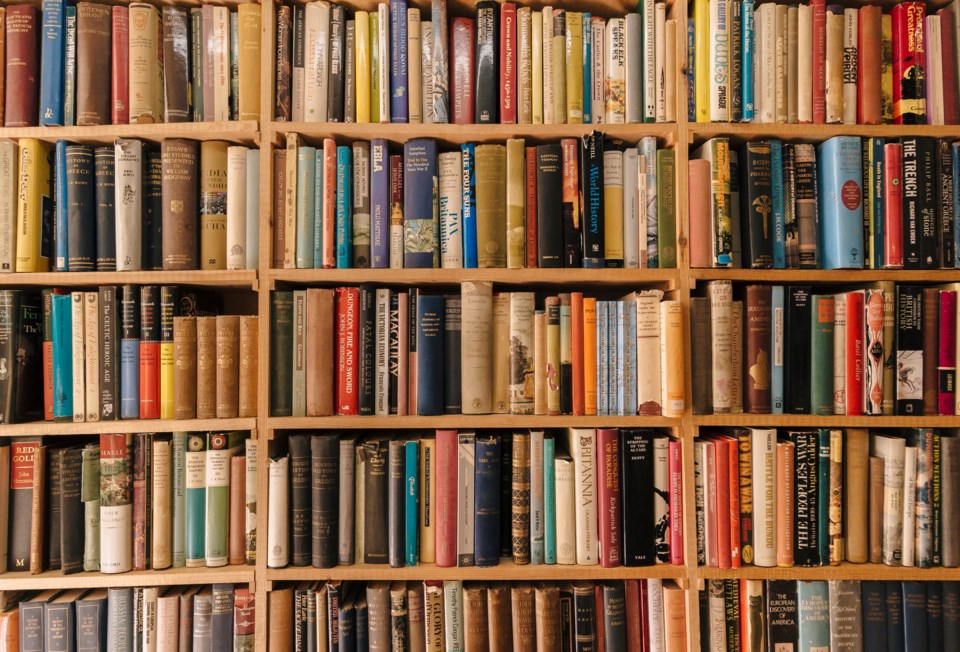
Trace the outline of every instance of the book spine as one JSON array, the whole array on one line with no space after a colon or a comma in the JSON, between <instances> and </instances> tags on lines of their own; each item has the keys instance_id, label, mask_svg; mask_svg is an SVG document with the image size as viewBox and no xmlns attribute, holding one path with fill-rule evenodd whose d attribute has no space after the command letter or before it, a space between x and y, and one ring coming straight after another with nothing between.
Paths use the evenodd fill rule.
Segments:
<instances>
[{"instance_id":1,"label":"book spine","mask_svg":"<svg viewBox=\"0 0 960 652\"><path fill-rule=\"evenodd\" d=\"M893 120L895 124L925 124L927 114L924 82L925 76L924 28L925 8L921 2L906 2L891 10L893 37L893 80Z\"/></svg>"},{"instance_id":2,"label":"book spine","mask_svg":"<svg viewBox=\"0 0 960 652\"><path fill-rule=\"evenodd\" d=\"M46 0L42 6L43 22L41 36L40 99L40 124L44 126L53 126L64 125L65 48L66 30L66 3L59 0Z\"/></svg>"}]
</instances>

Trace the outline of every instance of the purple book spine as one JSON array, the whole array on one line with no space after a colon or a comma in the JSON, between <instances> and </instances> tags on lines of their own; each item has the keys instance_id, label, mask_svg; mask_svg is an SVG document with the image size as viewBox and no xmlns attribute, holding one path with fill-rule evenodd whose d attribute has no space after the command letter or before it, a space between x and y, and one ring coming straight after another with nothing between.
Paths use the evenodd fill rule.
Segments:
<instances>
[{"instance_id":1,"label":"purple book spine","mask_svg":"<svg viewBox=\"0 0 960 652\"><path fill-rule=\"evenodd\" d=\"M408 71L407 48L408 31L407 24L407 0L390 0L391 28L391 122L398 123L407 123L409 119L408 102Z\"/></svg>"},{"instance_id":2,"label":"purple book spine","mask_svg":"<svg viewBox=\"0 0 960 652\"><path fill-rule=\"evenodd\" d=\"M371 231L371 268L389 268L390 197L390 178L388 142L383 139L374 139L371 143Z\"/></svg>"}]
</instances>

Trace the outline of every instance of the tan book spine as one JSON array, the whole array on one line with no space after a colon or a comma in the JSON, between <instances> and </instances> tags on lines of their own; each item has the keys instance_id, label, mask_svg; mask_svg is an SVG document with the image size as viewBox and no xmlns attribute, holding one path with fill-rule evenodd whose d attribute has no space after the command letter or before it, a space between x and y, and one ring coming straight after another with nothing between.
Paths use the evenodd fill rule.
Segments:
<instances>
[{"instance_id":1,"label":"tan book spine","mask_svg":"<svg viewBox=\"0 0 960 652\"><path fill-rule=\"evenodd\" d=\"M216 394L216 418L236 418L238 414L239 388L239 317L235 315L220 315L215 317L216 323L216 366L215 370Z\"/></svg>"},{"instance_id":2,"label":"tan book spine","mask_svg":"<svg viewBox=\"0 0 960 652\"><path fill-rule=\"evenodd\" d=\"M306 326L310 335L306 340L306 416L311 417L330 416L334 414L334 370L333 349L329 344L333 339L334 309L334 294L332 289L311 288L306 290Z\"/></svg>"},{"instance_id":3,"label":"tan book spine","mask_svg":"<svg viewBox=\"0 0 960 652\"><path fill-rule=\"evenodd\" d=\"M535 595L535 614L536 650L555 650L560 648L561 635L560 630L560 611L559 588L555 585L548 585L544 584L537 587Z\"/></svg>"},{"instance_id":4,"label":"tan book spine","mask_svg":"<svg viewBox=\"0 0 960 652\"><path fill-rule=\"evenodd\" d=\"M409 124L419 124L423 123L422 88L422 57L421 34L421 18L419 8L412 7L407 10L407 42L408 64L408 76L409 120Z\"/></svg>"},{"instance_id":5,"label":"tan book spine","mask_svg":"<svg viewBox=\"0 0 960 652\"><path fill-rule=\"evenodd\" d=\"M436 481L437 473L436 440L432 437L423 437L420 441L419 451L420 495L419 505L420 549L420 562L425 563L436 563Z\"/></svg>"},{"instance_id":6,"label":"tan book spine","mask_svg":"<svg viewBox=\"0 0 960 652\"><path fill-rule=\"evenodd\" d=\"M143 3L133 3L129 8L128 54L129 58L129 105L130 123L158 123L163 121L162 29L159 13L156 7Z\"/></svg>"},{"instance_id":7,"label":"tan book spine","mask_svg":"<svg viewBox=\"0 0 960 652\"><path fill-rule=\"evenodd\" d=\"M526 432L515 432L513 436L512 455L512 478L511 482L512 492L512 550L514 563L518 565L529 564L530 560L530 435Z\"/></svg>"},{"instance_id":8,"label":"tan book spine","mask_svg":"<svg viewBox=\"0 0 960 652\"><path fill-rule=\"evenodd\" d=\"M85 319L84 292L71 292L72 339L73 422L82 422L86 421L85 360Z\"/></svg>"},{"instance_id":9,"label":"tan book spine","mask_svg":"<svg viewBox=\"0 0 960 652\"><path fill-rule=\"evenodd\" d=\"M492 350L493 304L492 283L488 281L464 281L461 286L461 319L462 339L471 344L461 349L461 372L462 410L464 414L489 414L492 410Z\"/></svg>"},{"instance_id":10,"label":"tan book spine","mask_svg":"<svg viewBox=\"0 0 960 652\"><path fill-rule=\"evenodd\" d=\"M200 147L200 270L226 270L226 238L227 158L228 143L221 141L204 141Z\"/></svg>"},{"instance_id":11,"label":"tan book spine","mask_svg":"<svg viewBox=\"0 0 960 652\"><path fill-rule=\"evenodd\" d=\"M487 590L484 584L477 583L467 583L464 587L464 648L465 652L488 652L490 647L488 624L487 599Z\"/></svg>"},{"instance_id":12,"label":"tan book spine","mask_svg":"<svg viewBox=\"0 0 960 652\"><path fill-rule=\"evenodd\" d=\"M683 340L683 308L680 301L668 300L660 303L661 327L661 360L660 369L663 376L662 383L663 390L662 408L664 417L679 418L683 414L685 407L684 361L685 351Z\"/></svg>"},{"instance_id":13,"label":"tan book spine","mask_svg":"<svg viewBox=\"0 0 960 652\"><path fill-rule=\"evenodd\" d=\"M489 648L489 652L512 652L512 621L511 588L508 582L498 582L489 586L487 590L487 615Z\"/></svg>"},{"instance_id":14,"label":"tan book spine","mask_svg":"<svg viewBox=\"0 0 960 652\"><path fill-rule=\"evenodd\" d=\"M509 397L510 367L510 293L501 292L493 295L493 323L492 400L493 412L499 414L509 413L510 406Z\"/></svg>"},{"instance_id":15,"label":"tan book spine","mask_svg":"<svg viewBox=\"0 0 960 652\"><path fill-rule=\"evenodd\" d=\"M687 651L686 626L686 592L672 580L664 580L663 585L663 607L665 652L683 652Z\"/></svg>"},{"instance_id":16,"label":"tan book spine","mask_svg":"<svg viewBox=\"0 0 960 652\"><path fill-rule=\"evenodd\" d=\"M152 514L151 551L152 569L161 570L168 568L172 565L172 540L171 517L172 512L171 477L171 443L169 439L165 440L155 439L153 443L153 468L152 489L153 493Z\"/></svg>"},{"instance_id":17,"label":"tan book spine","mask_svg":"<svg viewBox=\"0 0 960 652\"><path fill-rule=\"evenodd\" d=\"M186 139L165 139L161 144L162 226L162 262L164 270L193 270L198 268L197 230L199 221L197 182L199 158L198 142Z\"/></svg>"},{"instance_id":18,"label":"tan book spine","mask_svg":"<svg viewBox=\"0 0 960 652\"><path fill-rule=\"evenodd\" d=\"M267 640L267 648L272 652L290 652L293 648L293 590L287 587L286 589L274 590L268 593L269 629Z\"/></svg>"},{"instance_id":19,"label":"tan book spine","mask_svg":"<svg viewBox=\"0 0 960 652\"><path fill-rule=\"evenodd\" d=\"M179 639L179 625L180 597L175 586L167 590L169 594L158 598L157 603L156 630L156 651L161 652L178 649Z\"/></svg>"},{"instance_id":20,"label":"tan book spine","mask_svg":"<svg viewBox=\"0 0 960 652\"><path fill-rule=\"evenodd\" d=\"M514 652L535 652L536 648L535 603L535 592L534 587L528 584L520 584L512 587L511 594L513 647Z\"/></svg>"},{"instance_id":21,"label":"tan book spine","mask_svg":"<svg viewBox=\"0 0 960 652\"><path fill-rule=\"evenodd\" d=\"M246 3L238 5L238 43L239 47L238 58L239 116L239 120L260 120L260 88L261 11L263 6L258 3Z\"/></svg>"},{"instance_id":22,"label":"tan book spine","mask_svg":"<svg viewBox=\"0 0 960 652\"><path fill-rule=\"evenodd\" d=\"M217 338L216 317L196 317L197 345L196 367L197 371L196 386L196 418L216 418L217 393L216 391L217 369L216 357L217 353Z\"/></svg>"},{"instance_id":23,"label":"tan book spine","mask_svg":"<svg viewBox=\"0 0 960 652\"><path fill-rule=\"evenodd\" d=\"M525 268L526 258L525 200L527 190L525 168L525 141L521 138L511 138L506 141L506 226L507 230L506 247L506 267L514 269Z\"/></svg>"},{"instance_id":24,"label":"tan book spine","mask_svg":"<svg viewBox=\"0 0 960 652\"><path fill-rule=\"evenodd\" d=\"M426 652L445 652L445 631L444 610L443 583L439 581L425 581L424 586L424 609L426 624Z\"/></svg>"},{"instance_id":25,"label":"tan book spine","mask_svg":"<svg viewBox=\"0 0 960 652\"><path fill-rule=\"evenodd\" d=\"M423 586L418 583L408 583L406 590L407 592L408 616L408 649L421 651L425 649L426 641L426 633L424 615L424 601Z\"/></svg>"},{"instance_id":26,"label":"tan book spine","mask_svg":"<svg viewBox=\"0 0 960 652\"><path fill-rule=\"evenodd\" d=\"M228 564L233 565L244 565L246 561L245 529L246 515L246 460L245 456L237 455L230 459L229 517L228 538Z\"/></svg>"},{"instance_id":27,"label":"tan book spine","mask_svg":"<svg viewBox=\"0 0 960 652\"><path fill-rule=\"evenodd\" d=\"M285 218L286 196L286 149L274 149L273 164L273 186L274 192L272 209L272 224L273 228L272 251L271 259L273 268L283 268L286 254L286 225Z\"/></svg>"},{"instance_id":28,"label":"tan book spine","mask_svg":"<svg viewBox=\"0 0 960 652\"><path fill-rule=\"evenodd\" d=\"M286 153L285 157L284 178L285 189L283 209L281 213L275 214L274 219L283 222L284 234L282 268L295 268L296 238L296 214L298 149L300 144L298 134L288 134L286 141Z\"/></svg>"},{"instance_id":29,"label":"tan book spine","mask_svg":"<svg viewBox=\"0 0 960 652\"><path fill-rule=\"evenodd\" d=\"M829 522L829 551L830 555L829 564L834 565L841 563L844 559L845 541L843 529L843 516L847 509L844 503L843 474L843 440L844 436L842 430L830 430L830 455L829 459L830 493L828 512Z\"/></svg>"},{"instance_id":30,"label":"tan book spine","mask_svg":"<svg viewBox=\"0 0 960 652\"><path fill-rule=\"evenodd\" d=\"M507 178L504 172L506 168L506 149L505 145L485 144L476 146L475 167L476 189L476 217L478 260L478 268L503 268L507 266L508 256L507 249L506 186ZM519 161L523 161L522 154Z\"/></svg>"},{"instance_id":31,"label":"tan book spine","mask_svg":"<svg viewBox=\"0 0 960 652\"><path fill-rule=\"evenodd\" d=\"M542 311L536 311L534 319L534 415L547 415L547 321L546 312Z\"/></svg>"},{"instance_id":32,"label":"tan book spine","mask_svg":"<svg viewBox=\"0 0 960 652\"><path fill-rule=\"evenodd\" d=\"M869 563L881 563L883 550L883 536L884 468L885 464L883 458L877 457L869 457L869 513L868 520L869 542Z\"/></svg>"},{"instance_id":33,"label":"tan book spine","mask_svg":"<svg viewBox=\"0 0 960 652\"><path fill-rule=\"evenodd\" d=\"M191 419L196 417L197 409L197 383L198 379L197 370L197 317L174 317L174 419Z\"/></svg>"},{"instance_id":34,"label":"tan book spine","mask_svg":"<svg viewBox=\"0 0 960 652\"><path fill-rule=\"evenodd\" d=\"M778 525L777 546L777 566L794 566L794 538L793 534L794 524L794 462L795 456L794 443L786 441L782 441L777 443L777 521Z\"/></svg>"},{"instance_id":35,"label":"tan book spine","mask_svg":"<svg viewBox=\"0 0 960 652\"><path fill-rule=\"evenodd\" d=\"M85 316L84 320L85 358L86 418L88 422L100 421L100 328L99 295L98 291L84 292L84 304Z\"/></svg>"},{"instance_id":36,"label":"tan book spine","mask_svg":"<svg viewBox=\"0 0 960 652\"><path fill-rule=\"evenodd\" d=\"M47 447L38 445L34 453L34 461L31 511L30 558L30 574L35 575L43 572L44 568L43 564L45 543L46 497L46 467Z\"/></svg>"},{"instance_id":37,"label":"tan book spine","mask_svg":"<svg viewBox=\"0 0 960 652\"><path fill-rule=\"evenodd\" d=\"M846 429L843 435L845 446L843 453L844 478L843 495L844 512L843 516L845 541L844 548L844 556L847 561L854 563L867 563L869 556L869 531L868 527L869 485L871 474L869 455L869 437L867 429ZM882 500L882 490L880 496Z\"/></svg>"},{"instance_id":38,"label":"tan book spine","mask_svg":"<svg viewBox=\"0 0 960 652\"><path fill-rule=\"evenodd\" d=\"M258 380L259 364L258 333L259 323L258 316L244 316L239 317L239 368L238 391L238 417L243 418L256 417L258 412Z\"/></svg>"},{"instance_id":39,"label":"tan book spine","mask_svg":"<svg viewBox=\"0 0 960 652\"><path fill-rule=\"evenodd\" d=\"M665 57L666 61L665 68L665 122L676 122L677 100L677 88L676 84L677 66L677 19L668 19L665 24Z\"/></svg>"}]
</instances>

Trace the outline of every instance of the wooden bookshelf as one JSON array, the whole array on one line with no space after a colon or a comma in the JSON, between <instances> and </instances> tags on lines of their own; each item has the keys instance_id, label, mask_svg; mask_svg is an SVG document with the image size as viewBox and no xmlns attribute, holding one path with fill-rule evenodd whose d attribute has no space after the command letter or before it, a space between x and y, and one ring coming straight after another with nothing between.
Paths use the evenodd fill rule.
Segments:
<instances>
[{"instance_id":1,"label":"wooden bookshelf","mask_svg":"<svg viewBox=\"0 0 960 652\"><path fill-rule=\"evenodd\" d=\"M16 273L0 275L0 287L94 287L102 285L143 284L157 284L234 289L256 290L258 285L257 270L222 271L218 270L198 270L196 271L138 271L116 272L68 272Z\"/></svg>"},{"instance_id":2,"label":"wooden bookshelf","mask_svg":"<svg viewBox=\"0 0 960 652\"><path fill-rule=\"evenodd\" d=\"M701 427L708 426L749 426L779 428L914 428L920 427L953 428L960 427L960 416L832 416L753 414L723 414L721 415L698 415L693 418L694 424Z\"/></svg>"},{"instance_id":3,"label":"wooden bookshelf","mask_svg":"<svg viewBox=\"0 0 960 652\"><path fill-rule=\"evenodd\" d=\"M124 573L110 574L94 572L86 572L64 575L59 570L49 571L35 575L24 573L0 573L0 591L87 588L112 587L135 587L198 584L227 583L237 583L246 584L254 582L255 570L254 566L224 566L216 568L174 568L163 570L131 571Z\"/></svg>"},{"instance_id":4,"label":"wooden bookshelf","mask_svg":"<svg viewBox=\"0 0 960 652\"><path fill-rule=\"evenodd\" d=\"M60 422L48 421L12 424L0 426L0 437L7 437L42 434L51 436L66 435L92 435L116 433L136 433L214 431L257 430L257 418L241 418L219 419L158 420L120 420L77 422Z\"/></svg>"},{"instance_id":5,"label":"wooden bookshelf","mask_svg":"<svg viewBox=\"0 0 960 652\"><path fill-rule=\"evenodd\" d=\"M844 562L838 565L811 567L762 567L752 566L735 569L723 569L712 567L699 567L698 572L699 579L744 579L763 580L772 579L795 580L887 580L891 581L922 580L955 581L960 579L960 568L922 568L876 564L856 564Z\"/></svg>"},{"instance_id":6,"label":"wooden bookshelf","mask_svg":"<svg viewBox=\"0 0 960 652\"><path fill-rule=\"evenodd\" d=\"M260 143L259 123L255 121L223 121L219 122L193 122L59 127L0 127L0 138L7 139L34 138L46 141L66 140L88 144L111 144L117 139L131 138L152 141L158 141L168 138L184 138L198 140L224 140L242 144L255 145Z\"/></svg>"}]
</instances>

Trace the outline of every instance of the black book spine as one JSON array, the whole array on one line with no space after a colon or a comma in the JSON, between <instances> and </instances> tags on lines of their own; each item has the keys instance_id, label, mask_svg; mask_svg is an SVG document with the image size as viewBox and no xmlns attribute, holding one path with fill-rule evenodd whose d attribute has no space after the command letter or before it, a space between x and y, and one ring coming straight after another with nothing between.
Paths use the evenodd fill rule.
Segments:
<instances>
[{"instance_id":1,"label":"black book spine","mask_svg":"<svg viewBox=\"0 0 960 652\"><path fill-rule=\"evenodd\" d=\"M95 193L96 211L96 271L116 271L115 216L114 146L105 146L96 148L94 158Z\"/></svg>"},{"instance_id":2,"label":"black book spine","mask_svg":"<svg viewBox=\"0 0 960 652\"><path fill-rule=\"evenodd\" d=\"M580 186L582 198L583 249L583 267L603 267L604 249L603 160L604 136L602 132L594 131L581 137Z\"/></svg>"},{"instance_id":3,"label":"black book spine","mask_svg":"<svg viewBox=\"0 0 960 652\"><path fill-rule=\"evenodd\" d=\"M293 331L293 291L274 291L271 296L270 383L270 395L271 415L275 417L292 416L292 353Z\"/></svg>"},{"instance_id":4,"label":"black book spine","mask_svg":"<svg viewBox=\"0 0 960 652\"><path fill-rule=\"evenodd\" d=\"M785 258L786 269L795 269L799 267L799 241L796 200L797 196L796 177L796 164L795 149L793 143L787 143L782 145L783 176L784 222Z\"/></svg>"},{"instance_id":5,"label":"black book spine","mask_svg":"<svg viewBox=\"0 0 960 652\"><path fill-rule=\"evenodd\" d=\"M785 649L792 650L796 648L799 637L799 622L797 584L795 580L768 580L766 584L767 603L766 607L767 619L767 633L768 649L774 650Z\"/></svg>"},{"instance_id":6,"label":"black book spine","mask_svg":"<svg viewBox=\"0 0 960 652\"><path fill-rule=\"evenodd\" d=\"M809 347L811 332L810 312L811 308L811 288L807 286L788 286L786 294L786 316L784 328L784 342L789 343L785 348L784 381L785 413L796 414L810 414L810 404L811 360L809 354Z\"/></svg>"},{"instance_id":7,"label":"black book spine","mask_svg":"<svg viewBox=\"0 0 960 652\"><path fill-rule=\"evenodd\" d=\"M726 639L726 646L728 650L740 650L740 602L739 581L735 579L723 579L724 595L724 607Z\"/></svg>"},{"instance_id":8,"label":"black book spine","mask_svg":"<svg viewBox=\"0 0 960 652\"><path fill-rule=\"evenodd\" d=\"M13 424L16 420L15 405L17 375L11 372L16 368L20 310L22 294L20 290L0 290L0 365L10 372L0 374L0 424Z\"/></svg>"},{"instance_id":9,"label":"black book spine","mask_svg":"<svg viewBox=\"0 0 960 652\"><path fill-rule=\"evenodd\" d=\"M46 507L44 536L46 540L46 546L47 554L45 568L52 570L59 570L61 566L61 458L58 450L51 450L47 456L46 463Z\"/></svg>"},{"instance_id":10,"label":"black book spine","mask_svg":"<svg viewBox=\"0 0 960 652\"><path fill-rule=\"evenodd\" d=\"M14 416L18 422L27 422L43 420L43 402L37 398L43 396L43 358L42 354L43 318L41 296L33 294L21 295L19 326L19 340L15 371L16 382Z\"/></svg>"},{"instance_id":11,"label":"black book spine","mask_svg":"<svg viewBox=\"0 0 960 652\"><path fill-rule=\"evenodd\" d=\"M387 507L388 519L388 553L390 566L398 569L405 566L405 481L406 477L405 456L405 442L398 440L390 440L388 450L388 458L389 474L387 492L388 503Z\"/></svg>"},{"instance_id":12,"label":"black book spine","mask_svg":"<svg viewBox=\"0 0 960 652\"><path fill-rule=\"evenodd\" d=\"M596 601L593 583L585 585L578 583L573 590L574 624L575 652L594 652L596 643Z\"/></svg>"},{"instance_id":13,"label":"black book spine","mask_svg":"<svg viewBox=\"0 0 960 652\"><path fill-rule=\"evenodd\" d=\"M498 564L500 553L500 520L501 450L499 438L496 434L477 436L475 442L475 473L474 562L476 566L494 566Z\"/></svg>"},{"instance_id":14,"label":"black book spine","mask_svg":"<svg viewBox=\"0 0 960 652\"><path fill-rule=\"evenodd\" d=\"M927 615L927 593L925 587L925 582L917 581L904 581L902 585L904 625L903 629L905 642L909 641L909 650L937 650L929 645Z\"/></svg>"},{"instance_id":15,"label":"black book spine","mask_svg":"<svg viewBox=\"0 0 960 652\"><path fill-rule=\"evenodd\" d=\"M399 298L396 293L391 293L390 301L388 346L389 350L388 392L389 414L393 415L398 414L399 360L400 345Z\"/></svg>"},{"instance_id":16,"label":"black book spine","mask_svg":"<svg viewBox=\"0 0 960 652\"><path fill-rule=\"evenodd\" d=\"M624 566L639 566L654 565L656 557L653 534L648 524L654 523L653 440L653 432L646 430L632 430L622 429L619 434L620 473L622 546Z\"/></svg>"},{"instance_id":17,"label":"black book spine","mask_svg":"<svg viewBox=\"0 0 960 652\"><path fill-rule=\"evenodd\" d=\"M352 599L347 598L340 601L340 607L338 616L339 626L339 650L351 650L368 649L358 647L358 628L357 609Z\"/></svg>"},{"instance_id":18,"label":"black book spine","mask_svg":"<svg viewBox=\"0 0 960 652\"><path fill-rule=\"evenodd\" d=\"M92 147L84 145L67 145L66 150L66 168L64 172L66 178L67 242L68 259L67 264L68 271L94 271L96 265L97 247L95 238L96 232L94 205L95 201L94 180L94 152Z\"/></svg>"},{"instance_id":19,"label":"black book spine","mask_svg":"<svg viewBox=\"0 0 960 652\"><path fill-rule=\"evenodd\" d=\"M308 435L298 434L289 437L290 510L290 546L292 566L309 566L311 562L311 462L310 439Z\"/></svg>"},{"instance_id":20,"label":"black book spine","mask_svg":"<svg viewBox=\"0 0 960 652\"><path fill-rule=\"evenodd\" d=\"M155 285L145 285L140 287L140 337L141 345L148 343L159 343L161 334L160 311L160 287Z\"/></svg>"},{"instance_id":21,"label":"black book spine","mask_svg":"<svg viewBox=\"0 0 960 652\"><path fill-rule=\"evenodd\" d=\"M294 645L293 649L297 652L306 652L308 643L313 638L308 621L308 616L310 611L308 605L308 594L312 589L301 588L294 590L293 605L293 631Z\"/></svg>"},{"instance_id":22,"label":"black book spine","mask_svg":"<svg viewBox=\"0 0 960 652\"><path fill-rule=\"evenodd\" d=\"M327 590L327 612L328 634L328 649L335 650L339 649L339 636L340 628L339 623L340 605L346 596L344 595L346 588L340 581L331 581L326 584Z\"/></svg>"},{"instance_id":23,"label":"black book spine","mask_svg":"<svg viewBox=\"0 0 960 652\"><path fill-rule=\"evenodd\" d=\"M863 650L876 650L880 652L886 652L886 611L885 600L886 596L884 583L880 581L862 581L861 586L861 607L863 631Z\"/></svg>"},{"instance_id":24,"label":"black book spine","mask_svg":"<svg viewBox=\"0 0 960 652\"><path fill-rule=\"evenodd\" d=\"M582 266L583 255L582 198L579 192L579 141L574 138L561 140L562 160L561 182L563 189L563 195L561 199L564 246L562 266L568 268L578 268ZM576 184L575 191L572 195L567 195L566 190L572 184Z\"/></svg>"},{"instance_id":25,"label":"black book spine","mask_svg":"<svg viewBox=\"0 0 960 652\"><path fill-rule=\"evenodd\" d=\"M602 587L603 611L604 641L605 650L627 650L626 598L623 583L618 581L606 584Z\"/></svg>"},{"instance_id":26,"label":"black book spine","mask_svg":"<svg viewBox=\"0 0 960 652\"><path fill-rule=\"evenodd\" d=\"M766 141L753 141L746 144L742 169L744 180L742 187L745 194L740 203L741 212L742 258L745 267L758 268L768 268L773 266L772 237L772 184L770 144Z\"/></svg>"},{"instance_id":27,"label":"black book spine","mask_svg":"<svg viewBox=\"0 0 960 652\"><path fill-rule=\"evenodd\" d=\"M490 0L483 0L476 5L476 19L475 82L474 86L475 106L475 119L477 124L495 124L499 122L499 71L498 67L499 33L499 8L497 3Z\"/></svg>"},{"instance_id":28,"label":"black book spine","mask_svg":"<svg viewBox=\"0 0 960 652\"><path fill-rule=\"evenodd\" d=\"M950 141L941 140L936 142L936 179L938 180L936 210L937 227L939 231L939 265L944 268L955 268L955 248L954 203L954 179Z\"/></svg>"},{"instance_id":29,"label":"black book spine","mask_svg":"<svg viewBox=\"0 0 960 652\"><path fill-rule=\"evenodd\" d=\"M903 586L900 581L886 581L886 636L888 652L905 652L905 638L904 599ZM924 649L922 646L916 649Z\"/></svg>"},{"instance_id":30,"label":"black book spine","mask_svg":"<svg viewBox=\"0 0 960 652\"><path fill-rule=\"evenodd\" d=\"M935 581L924 583L926 590L926 598L928 645L930 650L945 650L949 648L943 648L944 636L943 597L943 583Z\"/></svg>"},{"instance_id":31,"label":"black book spine","mask_svg":"<svg viewBox=\"0 0 960 652\"><path fill-rule=\"evenodd\" d=\"M38 601L27 601L19 603L19 650L26 652L43 652L44 648L44 635L45 631L44 620L44 602Z\"/></svg>"},{"instance_id":32,"label":"black book spine","mask_svg":"<svg viewBox=\"0 0 960 652\"><path fill-rule=\"evenodd\" d=\"M563 266L563 217L562 194L563 190L562 149L560 144L549 144L536 146L537 177L536 181L537 195L537 242L538 266L542 268L557 268Z\"/></svg>"},{"instance_id":33,"label":"black book spine","mask_svg":"<svg viewBox=\"0 0 960 652\"><path fill-rule=\"evenodd\" d=\"M142 265L144 270L163 270L162 241L162 173L161 154L158 148L145 149L144 156L143 178L142 227L141 239L142 247Z\"/></svg>"},{"instance_id":34,"label":"black book spine","mask_svg":"<svg viewBox=\"0 0 960 652\"><path fill-rule=\"evenodd\" d=\"M212 591L212 613L211 617L213 650L227 652L233 649L234 599L234 584L213 584Z\"/></svg>"},{"instance_id":35,"label":"black book spine","mask_svg":"<svg viewBox=\"0 0 960 652\"><path fill-rule=\"evenodd\" d=\"M504 557L512 557L512 433L504 432L501 437L500 444L500 466L499 501L500 513L499 536L499 556Z\"/></svg>"},{"instance_id":36,"label":"black book spine","mask_svg":"<svg viewBox=\"0 0 960 652\"><path fill-rule=\"evenodd\" d=\"M71 447L59 451L60 463L60 540L58 544L61 550L61 570L65 575L82 571L84 551L83 538L80 534L84 531L84 508L81 501L82 447Z\"/></svg>"},{"instance_id":37,"label":"black book spine","mask_svg":"<svg viewBox=\"0 0 960 652\"><path fill-rule=\"evenodd\" d=\"M366 600L358 593L355 608L356 634L356 650L360 651L369 650L369 610Z\"/></svg>"},{"instance_id":38,"label":"black book spine","mask_svg":"<svg viewBox=\"0 0 960 652\"><path fill-rule=\"evenodd\" d=\"M895 410L897 415L923 415L923 338L922 323L923 311L922 300L923 288L916 286L905 286L897 285L896 290L895 334L896 364Z\"/></svg>"},{"instance_id":39,"label":"black book spine","mask_svg":"<svg viewBox=\"0 0 960 652\"><path fill-rule=\"evenodd\" d=\"M564 588L562 584L559 593L559 614L560 646L561 652L572 652L575 648L574 604L573 593L569 587Z\"/></svg>"},{"instance_id":40,"label":"black book spine","mask_svg":"<svg viewBox=\"0 0 960 652\"><path fill-rule=\"evenodd\" d=\"M709 623L709 593L708 586L706 586L698 592L699 623ZM700 648L701 652L711 652L711 642L709 632L703 631L701 633Z\"/></svg>"},{"instance_id":41,"label":"black book spine","mask_svg":"<svg viewBox=\"0 0 960 652\"><path fill-rule=\"evenodd\" d=\"M101 286L99 290L100 324L100 416L101 420L117 420L118 368L117 366L119 351L117 308L117 288L113 286Z\"/></svg>"},{"instance_id":42,"label":"black book spine","mask_svg":"<svg viewBox=\"0 0 960 652\"><path fill-rule=\"evenodd\" d=\"M795 432L790 435L795 445L794 490L795 519L794 528L794 545L795 565L800 566L816 566L820 564L818 541L818 463L817 434L813 432Z\"/></svg>"},{"instance_id":43,"label":"black book spine","mask_svg":"<svg viewBox=\"0 0 960 652\"><path fill-rule=\"evenodd\" d=\"M359 289L359 356L358 376L359 396L359 415L373 415L375 411L375 338L376 325L375 312L375 289L368 285L361 285Z\"/></svg>"},{"instance_id":44,"label":"black book spine","mask_svg":"<svg viewBox=\"0 0 960 652\"><path fill-rule=\"evenodd\" d=\"M709 414L713 413L712 396L712 350L711 327L711 306L710 299L706 297L690 297L690 319L693 379L693 387L692 408L694 414Z\"/></svg>"},{"instance_id":45,"label":"black book spine","mask_svg":"<svg viewBox=\"0 0 960 652\"><path fill-rule=\"evenodd\" d=\"M460 295L445 296L444 303L445 312L444 321L444 383L443 394L445 414L462 414L461 372L461 300Z\"/></svg>"},{"instance_id":46,"label":"black book spine","mask_svg":"<svg viewBox=\"0 0 960 652\"><path fill-rule=\"evenodd\" d=\"M311 437L312 537L312 566L319 568L328 568L337 565L338 541L338 504L339 438L335 435L315 435Z\"/></svg>"},{"instance_id":47,"label":"black book spine","mask_svg":"<svg viewBox=\"0 0 960 652\"><path fill-rule=\"evenodd\" d=\"M330 64L328 84L327 122L343 122L344 118L343 104L344 98L344 63L345 29L346 16L344 7L339 5L332 5L330 15Z\"/></svg>"},{"instance_id":48,"label":"black book spine","mask_svg":"<svg viewBox=\"0 0 960 652\"><path fill-rule=\"evenodd\" d=\"M365 462L364 505L364 562L370 564L388 564L388 529L389 525L388 502L388 441L374 438L363 443L361 453Z\"/></svg>"},{"instance_id":49,"label":"black book spine","mask_svg":"<svg viewBox=\"0 0 960 652\"><path fill-rule=\"evenodd\" d=\"M107 625L107 602L105 597L78 600L76 604L77 628L77 650L106 650L108 634Z\"/></svg>"},{"instance_id":50,"label":"black book spine","mask_svg":"<svg viewBox=\"0 0 960 652\"><path fill-rule=\"evenodd\" d=\"M945 582L942 589L943 639L943 650L955 650L960 649L960 582Z\"/></svg>"},{"instance_id":51,"label":"black book spine","mask_svg":"<svg viewBox=\"0 0 960 652\"><path fill-rule=\"evenodd\" d=\"M902 153L902 180L904 268L909 269L924 269L936 267L937 248L936 209L934 197L934 149L932 140L924 137L908 137L901 139Z\"/></svg>"}]
</instances>

